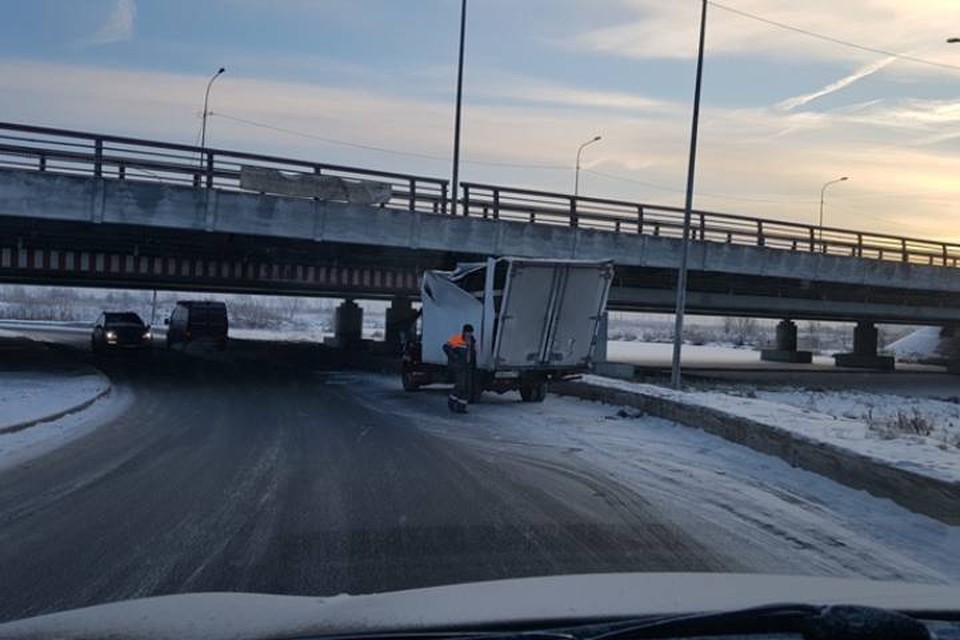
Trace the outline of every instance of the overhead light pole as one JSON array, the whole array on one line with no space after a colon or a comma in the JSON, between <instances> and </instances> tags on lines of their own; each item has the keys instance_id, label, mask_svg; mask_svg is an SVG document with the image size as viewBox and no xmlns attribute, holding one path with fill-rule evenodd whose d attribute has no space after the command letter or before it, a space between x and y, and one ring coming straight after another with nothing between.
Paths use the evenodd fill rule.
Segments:
<instances>
[{"instance_id":1,"label":"overhead light pole","mask_svg":"<svg viewBox=\"0 0 960 640\"><path fill-rule=\"evenodd\" d=\"M467 0L462 0L461 5L460 31L456 97L454 143L451 192L451 215L456 216L459 191L459 163L461 126L462 92L464 60L465 31Z\"/></svg>"},{"instance_id":2,"label":"overhead light pole","mask_svg":"<svg viewBox=\"0 0 960 640\"><path fill-rule=\"evenodd\" d=\"M846 181L849 179L846 175L841 177L827 181L821 188L819 211L818 234L818 238L821 244L822 245L823 224L824 202L826 189L831 185L840 182ZM821 245L821 250L824 249Z\"/></svg>"},{"instance_id":3,"label":"overhead light pole","mask_svg":"<svg viewBox=\"0 0 960 640\"><path fill-rule=\"evenodd\" d=\"M581 165L580 162L582 152L585 147L602 140L602 135L596 135L591 139L584 142L579 146L576 156L575 173L575 185L574 196L577 197L579 190L579 177Z\"/></svg>"},{"instance_id":4,"label":"overhead light pole","mask_svg":"<svg viewBox=\"0 0 960 640\"><path fill-rule=\"evenodd\" d=\"M693 110L692 115L691 134L683 228L681 255L677 283L673 353L671 372L671 386L676 389L681 388L681 358L683 326L686 300L687 276L695 171L700 102L707 12L707 0L702 0L700 29Z\"/></svg>"},{"instance_id":5,"label":"overhead light pole","mask_svg":"<svg viewBox=\"0 0 960 640\"><path fill-rule=\"evenodd\" d=\"M202 117L201 135L201 139L200 143L201 149L205 148L205 141L208 112L208 107L210 91L213 83L219 76L225 72L225 67L220 67L214 75L210 79L206 87Z\"/></svg>"}]
</instances>

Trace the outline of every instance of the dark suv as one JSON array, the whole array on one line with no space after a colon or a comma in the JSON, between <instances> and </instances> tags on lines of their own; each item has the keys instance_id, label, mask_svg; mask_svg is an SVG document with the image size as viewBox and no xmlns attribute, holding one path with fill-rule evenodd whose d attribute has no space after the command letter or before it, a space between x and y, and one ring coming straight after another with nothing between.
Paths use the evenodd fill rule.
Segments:
<instances>
[{"instance_id":1,"label":"dark suv","mask_svg":"<svg viewBox=\"0 0 960 640\"><path fill-rule=\"evenodd\" d=\"M97 354L109 351L137 351L149 353L152 343L152 335L150 329L136 313L130 312L103 312L98 317L94 325L91 338L91 347L93 352Z\"/></svg>"},{"instance_id":2,"label":"dark suv","mask_svg":"<svg viewBox=\"0 0 960 640\"><path fill-rule=\"evenodd\" d=\"M193 343L211 345L224 350L227 344L228 328L228 321L226 307L223 302L207 301L178 301L172 315L164 321L168 326L166 340L166 344L168 348L177 344L186 345Z\"/></svg>"}]
</instances>

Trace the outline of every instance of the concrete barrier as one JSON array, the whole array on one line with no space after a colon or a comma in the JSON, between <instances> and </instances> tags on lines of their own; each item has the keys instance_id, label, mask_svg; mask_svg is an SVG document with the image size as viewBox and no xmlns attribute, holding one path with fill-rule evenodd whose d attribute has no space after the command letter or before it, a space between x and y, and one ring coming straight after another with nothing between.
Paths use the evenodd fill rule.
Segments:
<instances>
[{"instance_id":1,"label":"concrete barrier","mask_svg":"<svg viewBox=\"0 0 960 640\"><path fill-rule=\"evenodd\" d=\"M793 466L814 472L855 489L864 490L877 497L889 499L912 511L926 515L950 525L960 525L960 483L950 482L886 464L868 456L824 442L807 438L762 422L709 407L687 404L674 399L594 385L580 381L553 383L550 388L553 393L637 408L649 414L687 426L697 428L765 454L777 456Z\"/></svg>"}]
</instances>

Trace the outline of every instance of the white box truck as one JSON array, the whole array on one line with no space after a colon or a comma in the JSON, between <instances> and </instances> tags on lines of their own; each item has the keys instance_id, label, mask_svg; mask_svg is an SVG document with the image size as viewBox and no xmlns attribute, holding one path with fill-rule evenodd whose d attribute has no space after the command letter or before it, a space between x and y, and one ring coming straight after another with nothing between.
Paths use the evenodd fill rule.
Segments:
<instances>
[{"instance_id":1,"label":"white box truck","mask_svg":"<svg viewBox=\"0 0 960 640\"><path fill-rule=\"evenodd\" d=\"M466 324L474 325L476 341L476 365L472 401L484 390L504 392L518 389L523 400L537 402L544 400L547 381L562 379L588 370L595 351L599 324L605 309L614 271L612 261L547 260L503 257L488 259L484 262L461 264L453 271L427 271L421 283L421 331L419 337L406 341L402 374L404 390L413 391L424 385L450 381L443 344Z\"/></svg>"}]
</instances>

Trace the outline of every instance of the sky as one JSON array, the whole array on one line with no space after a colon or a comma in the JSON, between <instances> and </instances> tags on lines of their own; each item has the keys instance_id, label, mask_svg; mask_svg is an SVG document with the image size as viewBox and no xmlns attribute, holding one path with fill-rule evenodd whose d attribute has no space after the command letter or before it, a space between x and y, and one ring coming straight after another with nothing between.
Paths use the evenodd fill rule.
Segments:
<instances>
[{"instance_id":1,"label":"sky","mask_svg":"<svg viewBox=\"0 0 960 640\"><path fill-rule=\"evenodd\" d=\"M2 120L189 143L198 141L204 89L218 66L228 69L212 86L206 144L211 147L268 153L322 162L450 178L460 1L449 0L0 0L0 108ZM946 44L947 37L960 36L960 0L718 0L709 4L694 208L816 224L822 186L832 178L850 176L826 189L825 225L960 242L960 44ZM572 193L577 147L598 134L602 140L583 149L580 195L680 206L684 201L700 10L700 0L468 0L464 84L461 180Z\"/></svg>"}]
</instances>

